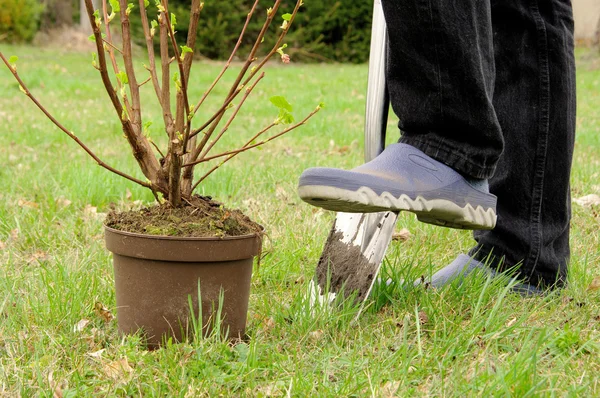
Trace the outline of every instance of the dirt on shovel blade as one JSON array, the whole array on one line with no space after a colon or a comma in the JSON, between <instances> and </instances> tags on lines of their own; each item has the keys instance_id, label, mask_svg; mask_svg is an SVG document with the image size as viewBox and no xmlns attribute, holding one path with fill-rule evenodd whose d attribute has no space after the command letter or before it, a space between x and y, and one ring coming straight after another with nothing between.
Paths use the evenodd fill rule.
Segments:
<instances>
[{"instance_id":1,"label":"dirt on shovel blade","mask_svg":"<svg viewBox=\"0 0 600 398\"><path fill-rule=\"evenodd\" d=\"M337 231L330 234L327 241L321 257L317 266L316 274L317 282L324 293L328 284L328 278L331 278L329 282L329 292L338 294L343 290L344 297L348 297L356 293L356 302L362 302L366 297L377 271L378 265L370 262L362 253L360 247L342 241L343 236L342 232Z\"/></svg>"}]
</instances>

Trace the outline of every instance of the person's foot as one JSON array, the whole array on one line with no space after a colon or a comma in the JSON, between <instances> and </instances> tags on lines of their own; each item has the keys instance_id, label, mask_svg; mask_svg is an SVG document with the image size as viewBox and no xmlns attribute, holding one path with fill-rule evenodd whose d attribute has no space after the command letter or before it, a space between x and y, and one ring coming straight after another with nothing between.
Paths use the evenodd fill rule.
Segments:
<instances>
[{"instance_id":1,"label":"person's foot","mask_svg":"<svg viewBox=\"0 0 600 398\"><path fill-rule=\"evenodd\" d=\"M463 278L474 271L478 269L493 277L497 275L497 271L465 254L460 254L454 261L436 273L429 279L420 279L414 282L415 286L425 284L434 288L440 288L449 284L455 280ZM527 283L518 283L512 287L513 292L526 296L539 295L543 294L542 290L534 286Z\"/></svg>"},{"instance_id":2,"label":"person's foot","mask_svg":"<svg viewBox=\"0 0 600 398\"><path fill-rule=\"evenodd\" d=\"M459 173L448 166L433 159L410 145L400 143L390 145L374 160L350 171L332 168L310 168L304 171L299 180L298 192L301 199L312 205L335 211L361 213L388 211L409 211L415 213L421 222L461 229L493 229L496 223L496 197L489 193L487 180L467 180Z\"/></svg>"}]
</instances>

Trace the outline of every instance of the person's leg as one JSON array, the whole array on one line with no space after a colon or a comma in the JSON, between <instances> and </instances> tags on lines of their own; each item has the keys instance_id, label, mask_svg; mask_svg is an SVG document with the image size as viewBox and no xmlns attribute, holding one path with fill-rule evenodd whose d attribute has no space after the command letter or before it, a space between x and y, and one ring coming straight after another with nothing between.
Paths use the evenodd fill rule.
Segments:
<instances>
[{"instance_id":1,"label":"person's leg","mask_svg":"<svg viewBox=\"0 0 600 398\"><path fill-rule=\"evenodd\" d=\"M308 169L301 175L298 191L301 198L311 204L332 210L351 212L396 211L406 210L416 213L421 221L457 228L491 229L496 223L495 205L496 198L489 194L486 179L492 175L503 148L502 136L492 103L494 80L493 48L489 0L466 1L418 0L400 1L382 0L389 33L389 59L387 79L391 103L400 120L401 143L390 146L377 159L351 171L323 168Z\"/></svg>"},{"instance_id":2,"label":"person's leg","mask_svg":"<svg viewBox=\"0 0 600 398\"><path fill-rule=\"evenodd\" d=\"M470 177L486 179L492 176L503 148L502 133L492 103L495 75L490 1L486 0L382 0L389 36L389 59L386 77L392 106L400 121L399 126L402 133L400 141L418 148L431 157Z\"/></svg>"},{"instance_id":3,"label":"person's leg","mask_svg":"<svg viewBox=\"0 0 600 398\"><path fill-rule=\"evenodd\" d=\"M570 191L569 183L575 132L575 71L573 51L573 20L570 0L497 0L492 2L492 19L496 66L496 81L493 104L504 135L505 150L490 181L490 189L498 198L498 221L494 230L474 233L478 243L471 253L476 259L483 260L491 254L497 265L503 259L503 267L513 267L521 262L518 272L521 278L533 285L549 286L565 284L569 254Z\"/></svg>"},{"instance_id":4,"label":"person's leg","mask_svg":"<svg viewBox=\"0 0 600 398\"><path fill-rule=\"evenodd\" d=\"M532 286L559 287L565 284L569 254L570 189L569 182L575 132L575 71L573 51L573 20L570 2L565 0L540 1L536 0L493 0L492 5L492 19L496 67L496 81L493 104L505 138L505 148L490 183L490 191L498 197L498 221L494 230L474 233L478 244L468 255L458 255L455 261L432 276L430 283L434 286L441 286L473 269L489 267L499 270L516 268L517 276L533 291Z\"/></svg>"}]
</instances>

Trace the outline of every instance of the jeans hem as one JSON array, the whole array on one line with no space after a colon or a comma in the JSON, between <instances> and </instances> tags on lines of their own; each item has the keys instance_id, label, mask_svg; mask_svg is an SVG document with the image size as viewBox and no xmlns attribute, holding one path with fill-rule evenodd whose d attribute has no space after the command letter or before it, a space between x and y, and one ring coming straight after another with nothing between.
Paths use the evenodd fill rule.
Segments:
<instances>
[{"instance_id":1,"label":"jeans hem","mask_svg":"<svg viewBox=\"0 0 600 398\"><path fill-rule=\"evenodd\" d=\"M521 281L543 289L557 289L566 287L566 276L540 271L526 267L522 261L514 263L507 262L506 256L502 253L494 253L495 248L485 244L479 243L469 251L468 255L479 262L484 263L491 268L498 272L502 272L510 269L514 267L516 272L515 276Z\"/></svg>"}]
</instances>

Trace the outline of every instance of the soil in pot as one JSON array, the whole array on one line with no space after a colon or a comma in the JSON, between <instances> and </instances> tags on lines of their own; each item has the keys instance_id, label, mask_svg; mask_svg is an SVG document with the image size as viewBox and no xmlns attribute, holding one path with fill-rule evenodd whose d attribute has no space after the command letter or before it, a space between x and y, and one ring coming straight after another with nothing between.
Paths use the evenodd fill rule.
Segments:
<instances>
[{"instance_id":1,"label":"soil in pot","mask_svg":"<svg viewBox=\"0 0 600 398\"><path fill-rule=\"evenodd\" d=\"M121 213L110 213L107 218L105 231L107 248L113 253L119 330L124 333L134 333L142 329L150 348L155 348L169 337L179 341L192 334L190 299L195 315L201 309L205 333L211 329L222 294L222 331L228 331L230 338L242 337L245 330L253 257L260 253L262 228L237 210L230 210L209 198L195 197L191 205L176 209L170 208L167 204ZM201 300L198 300L198 284L200 284Z\"/></svg>"},{"instance_id":2,"label":"soil in pot","mask_svg":"<svg viewBox=\"0 0 600 398\"><path fill-rule=\"evenodd\" d=\"M125 212L110 212L105 222L106 226L117 230L134 233L153 235L188 237L216 237L239 236L258 233L262 231L263 227L252 221L240 211L225 208L223 204L209 197L195 196L182 208L172 208L168 203Z\"/></svg>"}]
</instances>

